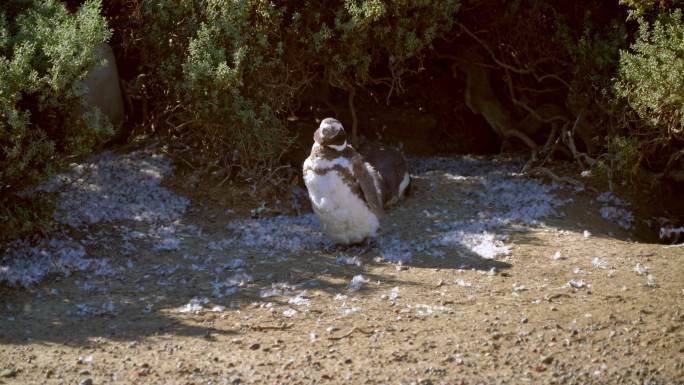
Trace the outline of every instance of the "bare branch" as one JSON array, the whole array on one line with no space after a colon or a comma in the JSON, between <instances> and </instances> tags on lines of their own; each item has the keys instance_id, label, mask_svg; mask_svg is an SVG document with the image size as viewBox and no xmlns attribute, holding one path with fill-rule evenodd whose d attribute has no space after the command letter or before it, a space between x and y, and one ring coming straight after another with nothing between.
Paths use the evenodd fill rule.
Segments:
<instances>
[{"instance_id":1,"label":"bare branch","mask_svg":"<svg viewBox=\"0 0 684 385\"><path fill-rule=\"evenodd\" d=\"M358 137L357 135L358 121L354 105L354 101L356 90L352 85L348 89L348 103L351 115L352 121L352 134L351 141L353 146L358 146Z\"/></svg>"},{"instance_id":2,"label":"bare branch","mask_svg":"<svg viewBox=\"0 0 684 385\"><path fill-rule=\"evenodd\" d=\"M574 142L574 134L576 130L578 124L582 116L582 112L580 112L577 117L575 121L571 130L564 129L562 135L563 141L572 153L574 158L579 162L580 166L584 167L583 160L588 166L592 167L596 164L596 160L589 156L588 154L578 151Z\"/></svg>"},{"instance_id":3,"label":"bare branch","mask_svg":"<svg viewBox=\"0 0 684 385\"><path fill-rule=\"evenodd\" d=\"M487 51L494 62L502 68L507 71L523 75L532 75L539 83L547 79L554 79L560 82L568 88L572 93L573 90L569 83L557 75L551 74L537 75L532 66L524 69L514 67L500 60L489 46L461 23L457 23L462 30L469 36L483 47Z\"/></svg>"},{"instance_id":4,"label":"bare branch","mask_svg":"<svg viewBox=\"0 0 684 385\"><path fill-rule=\"evenodd\" d=\"M530 149L535 150L537 149L538 145L528 136L522 132L518 130L514 129L506 129L503 133L505 137L509 138L511 137L515 137L523 141Z\"/></svg>"},{"instance_id":5,"label":"bare branch","mask_svg":"<svg viewBox=\"0 0 684 385\"><path fill-rule=\"evenodd\" d=\"M579 187L588 189L589 190L598 193L598 190L590 186L585 186L584 184L577 180L569 177L559 176L554 173L546 167L536 167L528 172L528 174L533 175L544 175L552 179L557 182L568 183Z\"/></svg>"}]
</instances>

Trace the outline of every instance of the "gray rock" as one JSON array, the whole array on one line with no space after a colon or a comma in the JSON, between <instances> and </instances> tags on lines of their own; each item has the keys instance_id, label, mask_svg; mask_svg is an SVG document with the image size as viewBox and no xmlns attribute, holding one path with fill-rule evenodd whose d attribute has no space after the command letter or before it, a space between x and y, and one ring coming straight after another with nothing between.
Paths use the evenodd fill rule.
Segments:
<instances>
[{"instance_id":1,"label":"gray rock","mask_svg":"<svg viewBox=\"0 0 684 385\"><path fill-rule=\"evenodd\" d=\"M86 88L85 98L87 107L97 107L111 122L115 129L121 127L124 121L124 107L116 61L111 46L105 43L100 43L94 49L93 54L96 59L103 62L89 71L83 82Z\"/></svg>"}]
</instances>

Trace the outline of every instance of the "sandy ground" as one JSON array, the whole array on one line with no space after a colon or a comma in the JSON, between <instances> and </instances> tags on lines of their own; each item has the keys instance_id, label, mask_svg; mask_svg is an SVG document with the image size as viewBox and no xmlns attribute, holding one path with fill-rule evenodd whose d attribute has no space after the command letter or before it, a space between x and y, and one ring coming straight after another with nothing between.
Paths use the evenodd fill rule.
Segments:
<instances>
[{"instance_id":1,"label":"sandy ground","mask_svg":"<svg viewBox=\"0 0 684 385\"><path fill-rule=\"evenodd\" d=\"M218 196L183 201L164 195L171 209L129 221L116 204L108 209L120 213L108 220L90 220L65 234L84 249L74 257L80 263L58 265L71 275L52 274L27 288L0 288L0 383L19 384L493 384L684 384L684 248L630 241L631 233L609 219L622 205L570 187L544 185L515 175L515 164L506 161L459 158L452 161L414 161L412 195L385 218L376 246L360 256L357 250L333 250L320 233L311 214L271 218L266 209L260 219L249 219ZM190 182L169 177L167 183L179 192L202 189ZM6 283L17 266L5 267ZM166 172L142 174L159 178ZM89 198L79 197L84 208Z\"/></svg>"}]
</instances>

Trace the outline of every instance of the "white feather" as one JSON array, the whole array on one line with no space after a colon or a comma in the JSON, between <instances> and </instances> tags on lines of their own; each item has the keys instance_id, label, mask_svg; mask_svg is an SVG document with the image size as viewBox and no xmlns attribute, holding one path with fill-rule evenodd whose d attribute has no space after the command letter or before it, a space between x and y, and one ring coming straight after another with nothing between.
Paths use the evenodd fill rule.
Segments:
<instances>
[{"instance_id":1,"label":"white feather","mask_svg":"<svg viewBox=\"0 0 684 385\"><path fill-rule=\"evenodd\" d=\"M320 125L319 126L322 130L325 129L332 129L332 131L336 133L343 129L343 128L342 124L337 121L331 121L333 122L326 121L322 121Z\"/></svg>"},{"instance_id":2,"label":"white feather","mask_svg":"<svg viewBox=\"0 0 684 385\"><path fill-rule=\"evenodd\" d=\"M314 165L317 169L322 170L330 169L336 166L341 166L346 169L351 171L352 167L350 161L346 158L342 157L338 157L331 160L320 158L315 160L315 165Z\"/></svg>"},{"instance_id":3,"label":"white feather","mask_svg":"<svg viewBox=\"0 0 684 385\"><path fill-rule=\"evenodd\" d=\"M313 162L311 158L312 157L308 157L305 161L303 165L303 169L305 170L305 173L307 169L312 169L313 167Z\"/></svg>"},{"instance_id":4,"label":"white feather","mask_svg":"<svg viewBox=\"0 0 684 385\"><path fill-rule=\"evenodd\" d=\"M347 146L346 140L342 145L327 145L327 147L331 148L337 151L343 151Z\"/></svg>"},{"instance_id":5,"label":"white feather","mask_svg":"<svg viewBox=\"0 0 684 385\"><path fill-rule=\"evenodd\" d=\"M409 184L410 180L410 176L408 172L406 173L405 173L404 177L399 187L399 197L402 197L405 191Z\"/></svg>"},{"instance_id":6,"label":"white feather","mask_svg":"<svg viewBox=\"0 0 684 385\"><path fill-rule=\"evenodd\" d=\"M304 179L307 187L314 211L317 215L323 227L325 233L336 242L345 244L361 242L368 237L375 237L379 224L378 218L371 212L365 202L351 190L337 171L331 169L321 176L306 166L313 166L317 169L327 168L331 163L351 167L347 159L337 158L332 161L321 159L312 160L308 158L305 162L305 170Z\"/></svg>"}]
</instances>

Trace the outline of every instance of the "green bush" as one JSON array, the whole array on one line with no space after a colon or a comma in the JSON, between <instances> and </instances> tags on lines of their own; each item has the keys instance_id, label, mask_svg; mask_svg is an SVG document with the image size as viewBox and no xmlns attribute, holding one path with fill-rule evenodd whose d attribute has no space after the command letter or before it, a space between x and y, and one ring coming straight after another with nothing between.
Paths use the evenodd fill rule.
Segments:
<instances>
[{"instance_id":1,"label":"green bush","mask_svg":"<svg viewBox=\"0 0 684 385\"><path fill-rule=\"evenodd\" d=\"M633 176L637 174L639 166L639 144L636 138L615 134L604 137L604 149L595 166L595 168L605 179L613 191L614 182L624 185L631 181Z\"/></svg>"},{"instance_id":2,"label":"green bush","mask_svg":"<svg viewBox=\"0 0 684 385\"><path fill-rule=\"evenodd\" d=\"M142 3L139 34L145 51L161 54L146 57L142 64L148 74L139 87L155 97L155 129L167 129L211 158L220 160L222 164L238 165L249 178L277 163L282 152L286 150L293 134L285 129L285 116L297 108L301 96L306 89L323 84L352 92L357 87L386 83L393 91L401 90L402 75L418 65L420 56L433 40L451 29L458 2L453 0L388 2L351 0L321 3L285 1L276 5L269 2L213 0L176 3L168 1Z\"/></svg>"},{"instance_id":3,"label":"green bush","mask_svg":"<svg viewBox=\"0 0 684 385\"><path fill-rule=\"evenodd\" d=\"M72 14L58 1L16 1L0 3L0 198L0 238L11 237L15 230L22 232L31 230L31 208L23 207L31 203L17 197L17 192L48 174L61 164L62 159L85 153L111 127L98 111L83 106L83 85L79 82L95 64L92 51L96 44L106 41L110 35L106 22L100 15L100 2L94 0L86 1L78 11Z\"/></svg>"},{"instance_id":4,"label":"green bush","mask_svg":"<svg viewBox=\"0 0 684 385\"><path fill-rule=\"evenodd\" d=\"M619 0L619 4L626 5L629 9L629 18L636 18L645 17L649 15L653 15L657 17L660 14L665 13L668 9L672 9L676 7L680 7L684 5L684 1L680 0Z\"/></svg>"},{"instance_id":5,"label":"green bush","mask_svg":"<svg viewBox=\"0 0 684 385\"><path fill-rule=\"evenodd\" d=\"M284 26L284 9L275 7L265 2L241 2L209 1L203 10L202 21L191 38L182 63L182 75L177 90L189 113L187 119L194 120L185 130L203 134L213 144L209 150L216 154L229 153L231 161L240 163L243 168L256 172L277 162L283 149L288 145L289 137L277 115L293 98L285 91L293 85L288 82L287 64L283 59L284 43L281 39Z\"/></svg>"},{"instance_id":6,"label":"green bush","mask_svg":"<svg viewBox=\"0 0 684 385\"><path fill-rule=\"evenodd\" d=\"M333 85L343 88L348 88L356 85L365 86L380 81L392 87L401 87L401 76L415 68L410 62L418 59L437 37L442 36L450 31L455 21L454 16L459 6L458 1L419 1L383 2L376 0L368 1L346 1L337 8L334 20L330 25L324 20L316 30L305 29L304 34L312 37L307 44L312 45L316 54L321 62L327 80ZM378 74L389 73L383 78L377 79Z\"/></svg>"},{"instance_id":7,"label":"green bush","mask_svg":"<svg viewBox=\"0 0 684 385\"><path fill-rule=\"evenodd\" d=\"M639 119L630 130L630 134L638 140L640 158L647 158L655 155L666 163L660 165L660 169L668 172L677 166L678 159L684 157L684 150L680 147L684 140L684 26L681 10L677 10L658 15L652 24L643 19L639 19L640 27L635 41L628 50L623 50L620 55L619 68L615 84L615 92L635 113Z\"/></svg>"},{"instance_id":8,"label":"green bush","mask_svg":"<svg viewBox=\"0 0 684 385\"><path fill-rule=\"evenodd\" d=\"M684 124L684 28L681 11L676 11L660 17L651 25L641 18L637 41L627 50L620 52L620 67L616 87L617 95L626 99L629 105L638 113L639 117L655 128L659 128L663 134L683 132Z\"/></svg>"}]
</instances>

